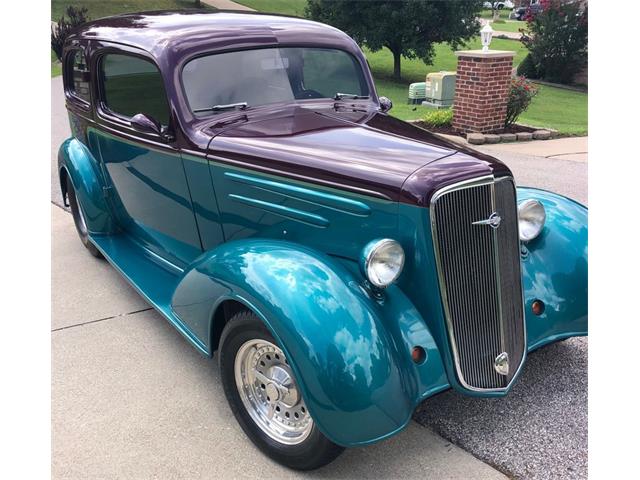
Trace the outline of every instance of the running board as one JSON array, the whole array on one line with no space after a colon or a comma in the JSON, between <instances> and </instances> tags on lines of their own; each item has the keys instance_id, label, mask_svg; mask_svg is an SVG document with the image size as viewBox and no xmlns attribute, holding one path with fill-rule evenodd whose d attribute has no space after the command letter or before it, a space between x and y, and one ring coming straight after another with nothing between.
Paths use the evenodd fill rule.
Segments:
<instances>
[{"instance_id":1,"label":"running board","mask_svg":"<svg viewBox=\"0 0 640 480\"><path fill-rule=\"evenodd\" d=\"M211 356L205 344L192 333L173 311L171 307L171 300L174 292L182 277L181 269L162 259L137 243L125 234L104 236L100 235L91 235L90 240L100 251L109 262L138 292L151 306L161 314L191 343L204 355Z\"/></svg>"}]
</instances>

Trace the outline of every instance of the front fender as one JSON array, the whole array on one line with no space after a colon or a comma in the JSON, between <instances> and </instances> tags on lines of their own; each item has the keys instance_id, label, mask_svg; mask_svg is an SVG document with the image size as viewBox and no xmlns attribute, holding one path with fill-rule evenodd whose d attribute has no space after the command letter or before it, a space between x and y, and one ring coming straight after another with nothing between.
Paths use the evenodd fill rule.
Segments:
<instances>
[{"instance_id":1,"label":"front fender","mask_svg":"<svg viewBox=\"0 0 640 480\"><path fill-rule=\"evenodd\" d=\"M115 232L115 224L111 215L104 193L99 164L87 147L76 138L68 138L60 147L58 153L58 161L63 199L66 192L66 185L64 181L63 169L70 178L84 214L88 230L92 234L107 234Z\"/></svg>"},{"instance_id":2,"label":"front fender","mask_svg":"<svg viewBox=\"0 0 640 480\"><path fill-rule=\"evenodd\" d=\"M407 424L416 405L426 393L444 389L448 386L439 352L423 320L397 286L387 289L383 302L374 300L361 285L361 280L340 261L297 244L277 240L255 239L226 243L203 255L184 276L171 300L174 312L198 335L205 338L216 329L210 324L217 306L226 299L239 300L260 316L284 350L291 364L310 412L323 433L334 442L346 446L360 445L380 440L398 431ZM427 351L427 360L419 367L411 361L411 345L421 345Z\"/></svg>"},{"instance_id":3,"label":"front fender","mask_svg":"<svg viewBox=\"0 0 640 480\"><path fill-rule=\"evenodd\" d=\"M586 207L568 198L547 191L531 188L518 188L518 200L535 199L542 203L546 212L546 221L545 226L539 237L524 245L522 258L524 295L527 326L528 347L530 351L551 342L574 336L588 335L588 211ZM532 313L531 305L538 298L545 303L544 313L538 316Z\"/></svg>"}]
</instances>

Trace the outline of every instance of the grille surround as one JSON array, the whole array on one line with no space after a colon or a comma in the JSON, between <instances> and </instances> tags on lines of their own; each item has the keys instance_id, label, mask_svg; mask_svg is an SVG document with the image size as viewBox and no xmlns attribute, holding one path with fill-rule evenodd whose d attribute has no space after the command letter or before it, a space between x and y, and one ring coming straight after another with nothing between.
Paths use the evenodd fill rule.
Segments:
<instances>
[{"instance_id":1,"label":"grille surround","mask_svg":"<svg viewBox=\"0 0 640 480\"><path fill-rule=\"evenodd\" d=\"M444 187L432 196L430 208L431 232L447 332L456 373L460 385L466 389L477 392L502 392L507 391L525 363L527 342L519 242L515 184L512 177L495 178L491 175L468 180ZM509 352L509 373L505 376L499 374L493 369L496 356L503 352ZM472 225L472 220L486 220L494 211L504 217L500 226L494 229L489 225ZM478 261L441 242L447 240L483 257ZM472 274L461 270L461 263L477 267ZM456 220L450 220L452 214L462 218L463 226L456 230ZM478 295L477 288L486 288L489 295ZM466 207L466 212L455 211L458 206ZM460 204L460 197L473 203ZM447 203L446 194L455 199ZM458 255L453 264L450 257ZM477 310L485 313L482 319ZM453 224L451 228L442 219Z\"/></svg>"}]
</instances>

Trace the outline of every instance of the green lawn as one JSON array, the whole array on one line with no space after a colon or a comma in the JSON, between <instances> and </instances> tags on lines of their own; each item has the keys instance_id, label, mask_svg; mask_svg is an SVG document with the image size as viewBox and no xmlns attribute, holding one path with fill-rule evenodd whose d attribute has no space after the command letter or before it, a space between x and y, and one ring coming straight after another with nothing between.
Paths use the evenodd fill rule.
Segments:
<instances>
[{"instance_id":1,"label":"green lawn","mask_svg":"<svg viewBox=\"0 0 640 480\"><path fill-rule=\"evenodd\" d=\"M107 16L124 13L157 10L195 8L195 0L52 0L51 5L51 20L56 21L64 14L68 6L81 7L86 7L88 10L88 14L91 19L96 19ZM209 8L206 4L202 3L202 8Z\"/></svg>"},{"instance_id":2,"label":"green lawn","mask_svg":"<svg viewBox=\"0 0 640 480\"><path fill-rule=\"evenodd\" d=\"M561 134L576 135L586 135L588 131L588 95L584 93L547 86L539 85L539 93L533 100L527 111L517 121L529 125L557 129Z\"/></svg>"},{"instance_id":3,"label":"green lawn","mask_svg":"<svg viewBox=\"0 0 640 480\"><path fill-rule=\"evenodd\" d=\"M524 29L528 23L521 21L510 20L503 23L491 23L492 28L496 31L519 32L519 29Z\"/></svg>"},{"instance_id":4,"label":"green lawn","mask_svg":"<svg viewBox=\"0 0 640 480\"><path fill-rule=\"evenodd\" d=\"M408 90L408 83L425 81L426 73L436 71L446 70L455 71L457 63L455 53L447 44L437 44L433 65L427 65L420 59L413 60L402 58L402 72L403 84ZM393 61L391 52L385 48L374 53L364 49L376 80L380 78L391 79L393 71ZM523 45L517 41L502 39L494 39L491 44L491 49L517 51L514 60L514 65L519 64L524 58L527 52ZM477 38L461 49L481 49L480 40Z\"/></svg>"},{"instance_id":5,"label":"green lawn","mask_svg":"<svg viewBox=\"0 0 640 480\"><path fill-rule=\"evenodd\" d=\"M307 1L305 0L235 0L236 2L262 12L273 13L304 17L304 11Z\"/></svg>"},{"instance_id":6,"label":"green lawn","mask_svg":"<svg viewBox=\"0 0 640 480\"><path fill-rule=\"evenodd\" d=\"M508 19L512 9L508 9L504 8L506 9L498 10L499 14L499 18L507 20ZM483 18L489 18L489 19L493 18L493 14L491 9L485 9L481 11L480 17Z\"/></svg>"}]
</instances>

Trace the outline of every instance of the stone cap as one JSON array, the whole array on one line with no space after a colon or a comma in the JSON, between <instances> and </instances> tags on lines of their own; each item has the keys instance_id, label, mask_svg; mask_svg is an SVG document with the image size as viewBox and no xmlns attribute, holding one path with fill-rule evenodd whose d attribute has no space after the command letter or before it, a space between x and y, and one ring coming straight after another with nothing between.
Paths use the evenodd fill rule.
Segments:
<instances>
[{"instance_id":1,"label":"stone cap","mask_svg":"<svg viewBox=\"0 0 640 480\"><path fill-rule=\"evenodd\" d=\"M488 50L489 51L477 50L468 50L466 51L456 51L455 55L459 57L470 57L485 58L508 57L514 57L517 53L514 51Z\"/></svg>"}]
</instances>

